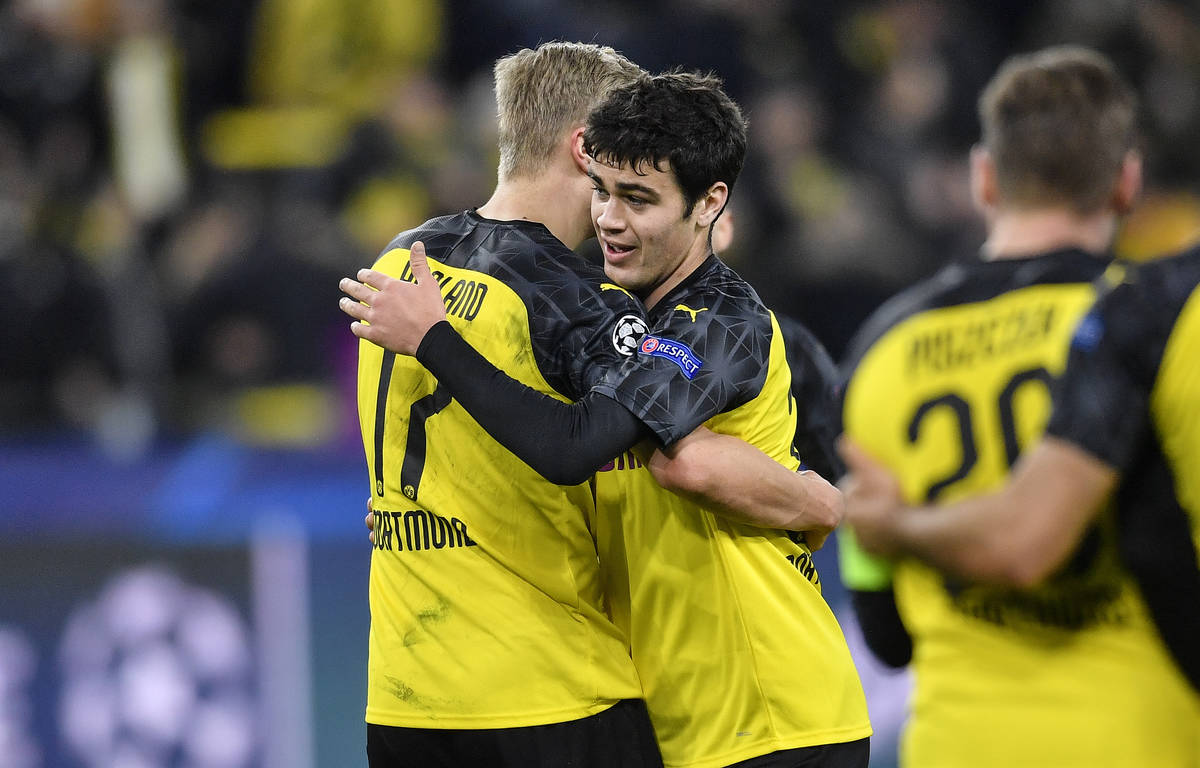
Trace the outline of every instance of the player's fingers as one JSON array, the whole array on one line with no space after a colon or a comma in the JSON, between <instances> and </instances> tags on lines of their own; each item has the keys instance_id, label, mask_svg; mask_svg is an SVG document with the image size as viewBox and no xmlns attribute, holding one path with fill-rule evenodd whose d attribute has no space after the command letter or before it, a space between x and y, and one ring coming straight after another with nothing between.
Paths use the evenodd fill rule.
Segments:
<instances>
[{"instance_id":1,"label":"player's fingers","mask_svg":"<svg viewBox=\"0 0 1200 768\"><path fill-rule=\"evenodd\" d=\"M856 474L872 468L873 464L866 452L856 443L843 434L837 441L837 450L850 472Z\"/></svg>"},{"instance_id":2,"label":"player's fingers","mask_svg":"<svg viewBox=\"0 0 1200 768\"><path fill-rule=\"evenodd\" d=\"M899 482L889 469L873 457L859 445L843 435L838 441L838 449L849 472L848 481L841 489L848 499L855 496L879 498L888 497L899 498L901 494Z\"/></svg>"},{"instance_id":3,"label":"player's fingers","mask_svg":"<svg viewBox=\"0 0 1200 768\"><path fill-rule=\"evenodd\" d=\"M343 296L339 301L339 307L344 313L357 320L362 321L369 321L368 314L370 307L360 302Z\"/></svg>"},{"instance_id":4,"label":"player's fingers","mask_svg":"<svg viewBox=\"0 0 1200 768\"><path fill-rule=\"evenodd\" d=\"M374 531L374 512L368 512L364 519L365 527L370 531Z\"/></svg>"},{"instance_id":5,"label":"player's fingers","mask_svg":"<svg viewBox=\"0 0 1200 768\"><path fill-rule=\"evenodd\" d=\"M358 338L375 343L379 343L373 326L360 321L354 321L350 326L352 333Z\"/></svg>"},{"instance_id":6,"label":"player's fingers","mask_svg":"<svg viewBox=\"0 0 1200 768\"><path fill-rule=\"evenodd\" d=\"M347 277L340 280L339 285L339 289L350 297L358 301L369 303L372 296L376 291L367 285Z\"/></svg>"},{"instance_id":7,"label":"player's fingers","mask_svg":"<svg viewBox=\"0 0 1200 768\"><path fill-rule=\"evenodd\" d=\"M431 272L428 266L427 257L424 245L421 241L417 241L412 244L410 251L410 265L415 280L418 285L422 285L433 281Z\"/></svg>"},{"instance_id":8,"label":"player's fingers","mask_svg":"<svg viewBox=\"0 0 1200 768\"><path fill-rule=\"evenodd\" d=\"M806 531L804 535L805 541L809 547L810 551L815 552L820 550L824 545L829 535L829 532L810 531Z\"/></svg>"},{"instance_id":9,"label":"player's fingers","mask_svg":"<svg viewBox=\"0 0 1200 768\"><path fill-rule=\"evenodd\" d=\"M371 289L378 291L383 289L393 278L381 272L367 268L363 268L358 271L357 276L358 281ZM370 292L363 296L358 298L365 299L369 298Z\"/></svg>"}]
</instances>

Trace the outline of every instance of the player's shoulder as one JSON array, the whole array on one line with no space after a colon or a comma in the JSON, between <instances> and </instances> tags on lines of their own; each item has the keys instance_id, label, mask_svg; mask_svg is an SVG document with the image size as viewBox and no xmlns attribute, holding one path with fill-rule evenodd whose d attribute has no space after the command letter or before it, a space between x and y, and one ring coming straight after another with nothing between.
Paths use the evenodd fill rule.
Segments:
<instances>
[{"instance_id":1,"label":"player's shoulder","mask_svg":"<svg viewBox=\"0 0 1200 768\"><path fill-rule=\"evenodd\" d=\"M1178 311L1195 290L1200 280L1200 243L1178 254L1167 256L1127 267L1120 285L1114 288L1112 298L1104 297L1110 303L1141 304L1144 311Z\"/></svg>"},{"instance_id":2,"label":"player's shoulder","mask_svg":"<svg viewBox=\"0 0 1200 768\"><path fill-rule=\"evenodd\" d=\"M1096 303L1079 324L1072 341L1072 346L1086 351L1102 343L1131 359L1148 360L1156 367L1159 354L1183 310L1200 284L1200 246L1181 253L1137 264L1116 264L1107 274Z\"/></svg>"},{"instance_id":3,"label":"player's shoulder","mask_svg":"<svg viewBox=\"0 0 1200 768\"><path fill-rule=\"evenodd\" d=\"M851 341L845 360L845 368L852 369L880 339L907 320L923 313L963 305L985 302L1014 291L1039 286L1092 284L1112 262L1108 256L1089 253L1076 249L1065 249L1024 258L984 260L977 255L956 259L941 268L931 276L899 292L872 313Z\"/></svg>"},{"instance_id":4,"label":"player's shoulder","mask_svg":"<svg viewBox=\"0 0 1200 768\"><path fill-rule=\"evenodd\" d=\"M898 292L872 312L850 341L845 362L851 368L890 330L904 321L922 312L945 305L947 299L962 288L971 279L971 263L956 261L941 268L933 275Z\"/></svg>"},{"instance_id":5,"label":"player's shoulder","mask_svg":"<svg viewBox=\"0 0 1200 768\"><path fill-rule=\"evenodd\" d=\"M640 354L669 358L681 366L688 379L702 370L728 381L747 382L765 377L772 339L772 316L751 286L713 254L708 259L661 299L651 311L651 332L643 337L638 349Z\"/></svg>"},{"instance_id":6,"label":"player's shoulder","mask_svg":"<svg viewBox=\"0 0 1200 768\"><path fill-rule=\"evenodd\" d=\"M609 291L624 297L606 303L637 302L628 292L608 282L602 267L577 253L559 240L542 223L523 220L504 221L485 218L472 209L460 213L436 217L395 236L383 250L380 258L397 249L409 249L416 241L422 241L430 258L443 264L473 270L499 279L523 294L564 292L570 296L581 294L598 295Z\"/></svg>"},{"instance_id":7,"label":"player's shoulder","mask_svg":"<svg viewBox=\"0 0 1200 768\"><path fill-rule=\"evenodd\" d=\"M801 321L793 317L783 314L774 313L789 354L793 352L808 357L821 357L829 360L829 354L825 347L813 332Z\"/></svg>"},{"instance_id":8,"label":"player's shoulder","mask_svg":"<svg viewBox=\"0 0 1200 768\"><path fill-rule=\"evenodd\" d=\"M719 295L732 302L765 312L766 308L755 289L732 268L712 254L700 270L699 284L706 290Z\"/></svg>"},{"instance_id":9,"label":"player's shoulder","mask_svg":"<svg viewBox=\"0 0 1200 768\"><path fill-rule=\"evenodd\" d=\"M418 226L398 233L381 251L381 257L397 249L410 249L413 244L419 241L423 243L428 254L433 258L440 261L444 260L445 254L474 229L474 224L465 211L461 213L441 216L430 219Z\"/></svg>"},{"instance_id":10,"label":"player's shoulder","mask_svg":"<svg viewBox=\"0 0 1200 768\"><path fill-rule=\"evenodd\" d=\"M776 321L779 326L787 358L795 376L799 369L806 370L812 369L831 383L837 376L837 369L827 349L810 329L802 322L786 315L775 314Z\"/></svg>"},{"instance_id":11,"label":"player's shoulder","mask_svg":"<svg viewBox=\"0 0 1200 768\"><path fill-rule=\"evenodd\" d=\"M485 218L472 209L457 213L432 218L418 226L398 233L385 248L384 252L399 248L408 249L415 241L422 241L431 257L455 257L462 261L486 262L489 258L509 261L520 260L541 260L551 256L557 261L569 254L578 257L540 222L522 220L503 221Z\"/></svg>"},{"instance_id":12,"label":"player's shoulder","mask_svg":"<svg viewBox=\"0 0 1200 768\"><path fill-rule=\"evenodd\" d=\"M769 329L771 314L752 286L714 255L710 255L707 260L664 297L655 311L659 325L674 325L683 324L690 327L704 328L708 326L753 323Z\"/></svg>"}]
</instances>

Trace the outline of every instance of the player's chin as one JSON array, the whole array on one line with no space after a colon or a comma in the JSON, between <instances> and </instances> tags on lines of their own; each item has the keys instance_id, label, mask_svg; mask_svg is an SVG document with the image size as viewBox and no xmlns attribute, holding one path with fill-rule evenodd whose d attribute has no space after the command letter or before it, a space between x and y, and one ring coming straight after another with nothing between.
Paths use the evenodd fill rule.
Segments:
<instances>
[{"instance_id":1,"label":"player's chin","mask_svg":"<svg viewBox=\"0 0 1200 768\"><path fill-rule=\"evenodd\" d=\"M607 277L619 286L631 291L637 291L644 281L636 265L623 261L614 263L606 258L604 269Z\"/></svg>"}]
</instances>

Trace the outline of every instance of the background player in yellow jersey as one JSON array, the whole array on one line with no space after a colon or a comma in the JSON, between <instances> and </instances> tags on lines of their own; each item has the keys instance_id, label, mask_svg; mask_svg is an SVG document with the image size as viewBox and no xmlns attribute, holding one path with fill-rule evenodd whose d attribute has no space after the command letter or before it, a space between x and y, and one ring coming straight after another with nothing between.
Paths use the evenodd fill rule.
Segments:
<instances>
[{"instance_id":1,"label":"background player in yellow jersey","mask_svg":"<svg viewBox=\"0 0 1200 768\"><path fill-rule=\"evenodd\" d=\"M408 325L393 316L387 346L416 354L494 436L548 477L583 478L617 454L595 477L597 504L595 527L611 611L628 636L666 764L673 766L866 766L870 731L862 691L840 630L822 596L805 537L740 524L714 514L712 507L666 492L654 479L673 487L681 480L665 459L689 446L715 444L714 432L743 437L792 470L799 464L791 445L796 426L783 341L773 317L751 288L711 253L708 238L741 168L746 138L741 113L714 79L682 72L643 79L617 91L590 116L584 142L594 189L592 212L608 275L646 301L652 326L635 356L615 368L582 400L570 406L543 397L495 371L443 321L442 299L426 280L414 286L388 286L406 294ZM643 437L658 442L649 469L627 450ZM689 434L702 423L713 431Z\"/></svg>"},{"instance_id":2,"label":"background player in yellow jersey","mask_svg":"<svg viewBox=\"0 0 1200 768\"><path fill-rule=\"evenodd\" d=\"M865 545L882 554L916 556L958 577L1023 586L1037 585L1060 568L1109 501L1117 504L1122 556L1140 584L1163 637L1194 689L1200 694L1200 501L1200 477L1193 469L1200 464L1200 246L1183 254L1131 268L1123 281L1101 297L1076 330L1065 373L1055 387L1052 414L1044 438L1021 458L1008 483L996 493L930 509L906 510L893 477L854 444L844 446L853 466L851 513Z\"/></svg>"},{"instance_id":3,"label":"background player in yellow jersey","mask_svg":"<svg viewBox=\"0 0 1200 768\"><path fill-rule=\"evenodd\" d=\"M1062 371L1076 324L1091 305L1117 219L1133 202L1140 184L1140 165L1135 149L1135 97L1107 60L1081 48L1059 48L1013 58L1002 67L979 99L984 141L972 154L972 190L987 220L988 238L978 259L953 264L890 302L862 329L850 356L842 410L846 437L895 473L905 502L943 505L1000 487L1023 447L1037 440L1050 414L1050 384ZM1197 764L1194 701L1157 637L1138 590L1119 562L1114 519L1104 514L1085 532L1081 524L1071 562L1034 591L965 583L911 558L896 558L894 571L847 548L843 569L871 646L892 663L909 661L909 635L915 686L900 756L906 766L1181 766ZM1007 547L1005 528L997 526L990 544Z\"/></svg>"}]
</instances>

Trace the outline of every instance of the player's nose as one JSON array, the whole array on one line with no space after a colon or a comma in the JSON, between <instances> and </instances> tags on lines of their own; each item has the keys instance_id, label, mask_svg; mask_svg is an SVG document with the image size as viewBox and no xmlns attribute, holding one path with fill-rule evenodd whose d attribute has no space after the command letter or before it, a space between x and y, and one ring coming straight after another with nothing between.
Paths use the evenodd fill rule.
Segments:
<instances>
[{"instance_id":1,"label":"player's nose","mask_svg":"<svg viewBox=\"0 0 1200 768\"><path fill-rule=\"evenodd\" d=\"M618 231L624 227L624 219L620 214L620 208L612 198L602 203L596 203L593 207L594 223L599 230L606 231Z\"/></svg>"}]
</instances>

